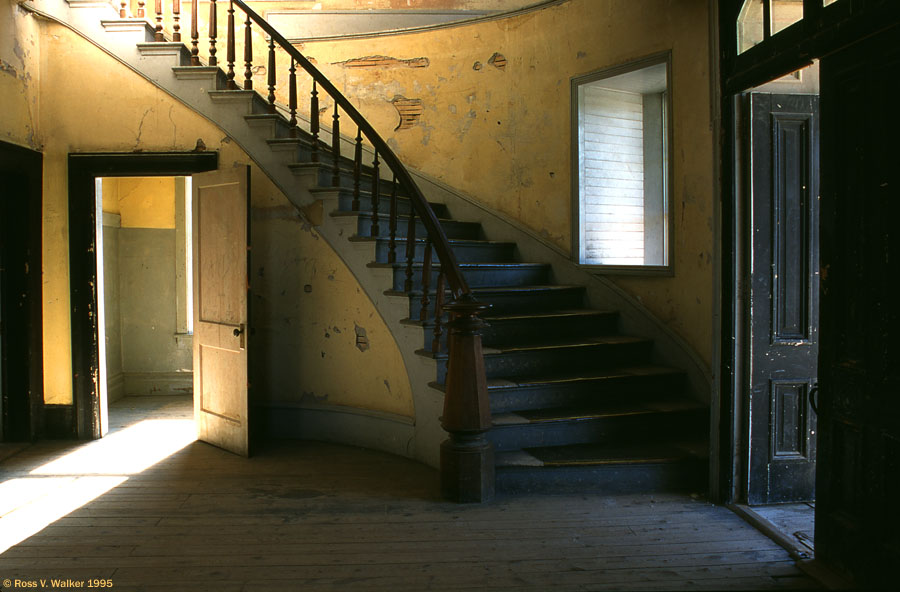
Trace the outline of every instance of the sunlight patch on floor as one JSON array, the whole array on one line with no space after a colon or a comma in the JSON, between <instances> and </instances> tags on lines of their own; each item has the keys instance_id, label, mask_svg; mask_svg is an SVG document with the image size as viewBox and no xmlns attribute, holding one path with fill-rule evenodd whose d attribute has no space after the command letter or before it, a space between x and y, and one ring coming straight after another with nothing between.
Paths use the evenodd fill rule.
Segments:
<instances>
[{"instance_id":1,"label":"sunlight patch on floor","mask_svg":"<svg viewBox=\"0 0 900 592\"><path fill-rule=\"evenodd\" d=\"M138 474L182 449L196 440L195 425L192 419L143 420L101 439L81 446L74 451L32 470L29 477L10 479L0 484L0 553L21 542L62 517L76 510L126 481L129 475Z\"/></svg>"}]
</instances>

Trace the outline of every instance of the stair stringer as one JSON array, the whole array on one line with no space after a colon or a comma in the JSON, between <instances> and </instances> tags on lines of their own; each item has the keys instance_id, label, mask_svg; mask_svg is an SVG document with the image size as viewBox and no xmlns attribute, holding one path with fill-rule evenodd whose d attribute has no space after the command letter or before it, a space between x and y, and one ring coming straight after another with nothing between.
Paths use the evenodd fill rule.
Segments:
<instances>
[{"instance_id":1,"label":"stair stringer","mask_svg":"<svg viewBox=\"0 0 900 592\"><path fill-rule=\"evenodd\" d=\"M360 285L390 332L403 358L413 397L414 415L412 419L385 413L334 405L298 405L294 403L268 408L271 417L262 419L280 435L324 440L376 449L414 459L435 467L439 465L440 444L447 437L439 422L443 409L443 392L429 386L437 374L435 360L415 353L421 346L421 328L400 322L408 317L408 297L385 294L392 286L392 270L368 266L376 260L374 243L348 240L355 232L356 216L331 217L330 213L337 210L337 199L321 192L314 195L309 189L318 185L315 175L310 173L295 174L287 165L294 162L290 152L273 150L266 141L271 138L265 127L251 126L243 116L253 112L253 93L235 93L224 101L215 102L208 91L216 89L216 73L178 77L173 68L181 65L188 50L183 43L146 43L147 27L104 27L100 20L115 19L106 3L77 3L64 0L36 0L30 11L70 29L219 128L251 158L297 209L300 217L314 226L316 231L342 260ZM342 138L343 154L352 154L353 139ZM320 207L324 213L319 220L311 220L307 213ZM330 130L323 128L319 139L330 145ZM372 152L366 151L363 164L371 163Z\"/></svg>"}]
</instances>

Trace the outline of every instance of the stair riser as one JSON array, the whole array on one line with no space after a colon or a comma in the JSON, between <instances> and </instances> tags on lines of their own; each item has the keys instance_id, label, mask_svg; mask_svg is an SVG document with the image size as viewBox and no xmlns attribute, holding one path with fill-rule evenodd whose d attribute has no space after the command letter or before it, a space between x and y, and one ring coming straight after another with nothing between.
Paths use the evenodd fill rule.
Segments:
<instances>
[{"instance_id":1,"label":"stair riser","mask_svg":"<svg viewBox=\"0 0 900 592\"><path fill-rule=\"evenodd\" d=\"M514 262L514 244L471 244L451 245L458 263L478 262L491 263ZM376 261L382 263L388 262L389 244L387 240L379 240L376 246ZM406 261L406 240L397 240L396 245L396 261L400 263ZM420 263L424 260L425 242L416 242L414 261Z\"/></svg>"},{"instance_id":2,"label":"stair riser","mask_svg":"<svg viewBox=\"0 0 900 592\"><path fill-rule=\"evenodd\" d=\"M504 314L514 314L576 308L582 307L584 303L584 289L579 287L570 289L545 291L539 290L526 292L518 291L505 293L475 294L477 300L491 305L490 313L495 315ZM418 319L421 305L421 295L410 296L410 318ZM429 318L433 317L434 305L434 287L432 287L431 301L427 310ZM448 293L446 301L450 298Z\"/></svg>"},{"instance_id":3,"label":"stair riser","mask_svg":"<svg viewBox=\"0 0 900 592\"><path fill-rule=\"evenodd\" d=\"M645 364L649 357L651 344L646 342L603 344L573 348L559 348L484 355L486 374L488 378L513 378L574 373L590 369ZM446 376L446 358L440 358L438 362L438 382L444 384Z\"/></svg>"},{"instance_id":4,"label":"stair riser","mask_svg":"<svg viewBox=\"0 0 900 592\"><path fill-rule=\"evenodd\" d=\"M352 193L346 192L342 192L338 201L338 210L346 212L353 211L352 204L353 198ZM397 203L397 214L407 216L413 209L412 203L407 198L398 198ZM433 211L438 218L450 218L449 212L444 204L431 203L430 205ZM373 210L371 196L367 194L361 194L359 207L358 211L365 211L370 212ZM386 214L390 214L390 195L382 195L379 200L379 213Z\"/></svg>"},{"instance_id":5,"label":"stair riser","mask_svg":"<svg viewBox=\"0 0 900 592\"><path fill-rule=\"evenodd\" d=\"M667 463L621 464L575 467L498 467L496 473L496 489L498 493L514 494L533 493L589 493L609 495L644 494L650 492L704 492L707 488L708 462L701 460Z\"/></svg>"},{"instance_id":6,"label":"stair riser","mask_svg":"<svg viewBox=\"0 0 900 592\"><path fill-rule=\"evenodd\" d=\"M543 266L539 267L526 267L494 268L462 268L463 275L470 287L489 286L519 286L546 283L548 276L549 269ZM405 289L404 285L406 276L404 267L394 268L394 290L401 291ZM422 267L413 267L413 290L422 290ZM431 274L430 287L437 286L438 270L433 269Z\"/></svg>"},{"instance_id":7,"label":"stair riser","mask_svg":"<svg viewBox=\"0 0 900 592\"><path fill-rule=\"evenodd\" d=\"M548 319L534 318L512 321L495 321L488 318L482 330L482 342L485 347L496 347L518 343L534 343L548 335L562 334L576 338L614 334L618 323L616 314L586 317L568 317ZM428 326L424 332L426 349L430 349L433 335L433 327ZM441 340L443 350L446 346L446 331ZM445 326L448 315L444 314L443 318Z\"/></svg>"},{"instance_id":8,"label":"stair riser","mask_svg":"<svg viewBox=\"0 0 900 592\"><path fill-rule=\"evenodd\" d=\"M275 118L255 119L250 116L247 120L249 126L260 130L266 139L275 138L286 138L290 137L290 127L287 122L279 117Z\"/></svg>"},{"instance_id":9,"label":"stair riser","mask_svg":"<svg viewBox=\"0 0 900 592\"><path fill-rule=\"evenodd\" d=\"M477 240L481 238L481 229L479 223L463 222L446 220L441 222L441 226L448 238L454 239ZM371 215L363 213L358 217L357 236L373 236ZM379 218L379 226L377 236L387 238L390 234L389 222L386 215ZM407 219L400 218L397 225L397 237L405 237L408 229ZM423 224L417 219L415 237L423 237L427 235Z\"/></svg>"},{"instance_id":10,"label":"stair riser","mask_svg":"<svg viewBox=\"0 0 900 592\"><path fill-rule=\"evenodd\" d=\"M494 444L495 450L500 451L549 446L557 446L586 443L599 443L620 441L624 439L634 441L646 436L657 438L668 435L692 434L705 425L707 415L704 410L701 412L655 413L577 420L493 427L487 434L487 438Z\"/></svg>"},{"instance_id":11,"label":"stair riser","mask_svg":"<svg viewBox=\"0 0 900 592\"><path fill-rule=\"evenodd\" d=\"M615 400L635 398L646 394L664 392L677 396L683 392L684 378L682 374L666 374L651 376L630 376L580 382L558 383L557 384L514 388L490 389L489 393L492 412L496 413L508 411L581 406L597 400Z\"/></svg>"}]
</instances>

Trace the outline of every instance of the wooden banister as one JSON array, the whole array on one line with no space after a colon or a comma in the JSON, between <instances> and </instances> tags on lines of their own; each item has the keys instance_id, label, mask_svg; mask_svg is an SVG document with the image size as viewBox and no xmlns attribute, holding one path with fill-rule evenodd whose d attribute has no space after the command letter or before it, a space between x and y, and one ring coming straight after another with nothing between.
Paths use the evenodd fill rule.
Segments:
<instances>
[{"instance_id":1,"label":"wooden banister","mask_svg":"<svg viewBox=\"0 0 900 592\"><path fill-rule=\"evenodd\" d=\"M241 0L232 0L242 10L263 32L268 35L310 75L321 91L325 92L338 104L340 108L359 128L372 145L385 165L397 176L399 185L409 192L415 211L433 242L433 246L442 267L446 268L447 280L454 300L471 292L459 268L446 236L441 228L437 218L409 173L388 145L348 99L304 56L274 28Z\"/></svg>"}]
</instances>

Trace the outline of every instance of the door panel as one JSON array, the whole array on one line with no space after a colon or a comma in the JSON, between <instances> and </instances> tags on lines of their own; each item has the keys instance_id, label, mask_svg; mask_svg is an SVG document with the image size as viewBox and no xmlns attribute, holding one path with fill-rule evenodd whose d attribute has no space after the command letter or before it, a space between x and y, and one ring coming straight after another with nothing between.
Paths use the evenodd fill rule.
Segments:
<instances>
[{"instance_id":1,"label":"door panel","mask_svg":"<svg viewBox=\"0 0 900 592\"><path fill-rule=\"evenodd\" d=\"M250 178L249 166L226 171L216 171L194 175L192 210L193 215L194 363L194 405L198 439L244 456L249 456L248 411L248 352L247 348L248 300L248 261L249 242L248 217Z\"/></svg>"},{"instance_id":2,"label":"door panel","mask_svg":"<svg viewBox=\"0 0 900 592\"><path fill-rule=\"evenodd\" d=\"M896 288L900 239L897 228L900 211L900 117L895 103L900 90L900 54L897 42L897 27L825 58L821 61L823 146L822 249L822 341L820 363L820 462L817 475L816 556L850 574L862 587L886 587L895 580L893 570L900 560L900 516L895 499L900 481L900 351Z\"/></svg>"},{"instance_id":3,"label":"door panel","mask_svg":"<svg viewBox=\"0 0 900 592\"><path fill-rule=\"evenodd\" d=\"M751 241L751 357L750 434L748 504L759 504L815 500L816 419L809 402L810 388L817 381L818 331L818 97L811 95L778 95L755 93L748 96L751 125L752 236Z\"/></svg>"}]
</instances>

